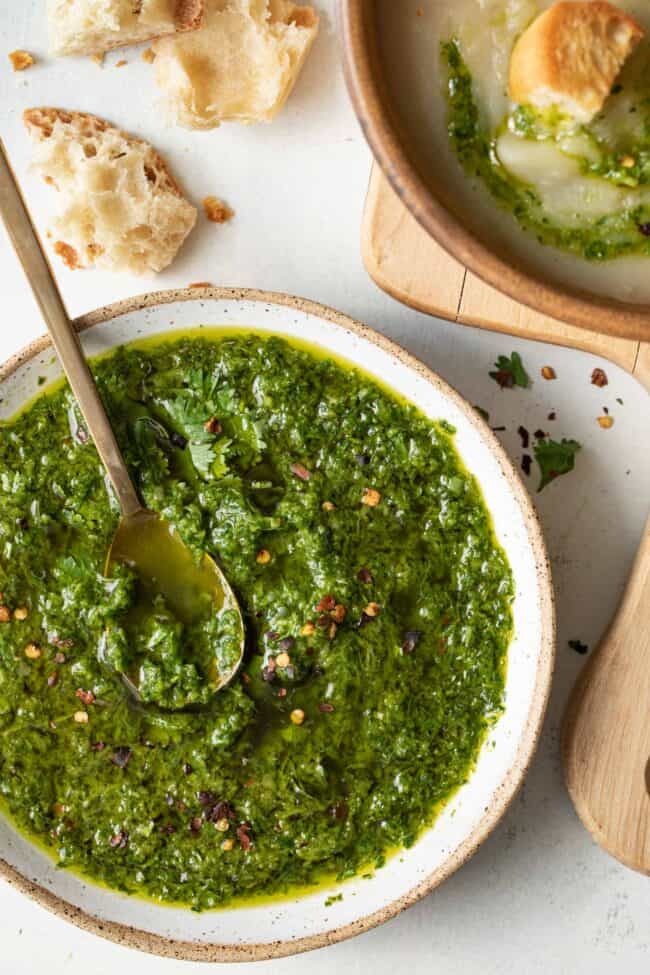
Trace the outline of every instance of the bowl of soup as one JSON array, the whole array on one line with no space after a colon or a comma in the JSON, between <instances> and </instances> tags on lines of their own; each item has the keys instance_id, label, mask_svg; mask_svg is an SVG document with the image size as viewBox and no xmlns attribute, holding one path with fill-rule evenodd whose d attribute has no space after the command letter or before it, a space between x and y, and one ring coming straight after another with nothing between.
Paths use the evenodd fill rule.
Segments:
<instances>
[{"instance_id":1,"label":"bowl of soup","mask_svg":"<svg viewBox=\"0 0 650 975\"><path fill-rule=\"evenodd\" d=\"M431 236L484 281L533 308L562 320L614 335L646 340L650 334L650 200L647 107L649 103L650 15L642 0L623 0L617 5L647 32L623 66L601 108L590 121L577 121L551 104L546 111L513 102L508 93L510 57L518 40L552 5L551 0L406 0L398 4L388 1L342 0L340 8L346 75L355 107L379 165L404 203Z\"/></svg>"},{"instance_id":2,"label":"bowl of soup","mask_svg":"<svg viewBox=\"0 0 650 975\"><path fill-rule=\"evenodd\" d=\"M120 515L91 440L47 338L40 339L2 368L0 380L0 874L43 905L87 930L145 951L197 960L252 960L290 954L341 940L378 924L415 902L458 868L496 825L522 781L539 737L554 658L554 612L549 566L536 514L516 472L479 413L431 371L386 338L338 313L305 300L256 292L193 289L156 294L99 310L77 324L130 473L145 504L168 518L198 559L206 551L217 561L236 592L246 627L246 649L236 680L206 702L175 695L133 699L106 649L107 638L129 649L129 615L138 596L125 578L104 575L106 550ZM141 666L165 673L166 688L183 687L192 664L192 638L160 608L137 628Z\"/></svg>"}]
</instances>

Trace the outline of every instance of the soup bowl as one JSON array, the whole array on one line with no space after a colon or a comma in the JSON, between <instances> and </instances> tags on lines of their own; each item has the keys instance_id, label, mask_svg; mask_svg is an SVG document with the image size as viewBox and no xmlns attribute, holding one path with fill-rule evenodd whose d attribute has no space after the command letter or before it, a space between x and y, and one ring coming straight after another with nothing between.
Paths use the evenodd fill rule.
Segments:
<instances>
[{"instance_id":1,"label":"soup bowl","mask_svg":"<svg viewBox=\"0 0 650 975\"><path fill-rule=\"evenodd\" d=\"M533 755L545 711L554 660L555 617L550 572L538 520L520 478L487 425L463 398L419 361L381 335L335 311L301 299L263 292L198 288L177 292L161 292L122 302L86 315L77 322L86 356L97 356L129 341L201 326L239 327L302 339L368 372L431 417L444 419L456 428L456 446L469 471L477 477L493 519L495 532L512 566L516 592L513 605L514 636L509 650L504 712L489 733L490 747L483 747L473 774L414 845L393 857L369 879L354 878L329 890L317 889L304 895L199 913L121 894L57 867L52 859L0 817L0 875L39 903L82 928L125 945L168 956L203 961L249 961L291 954L342 940L389 919L433 889L467 860L498 822L517 791ZM52 382L62 373L47 337L36 341L0 368L0 418L8 418L37 393L44 378ZM341 892L342 898L328 903L328 894Z\"/></svg>"},{"instance_id":2,"label":"soup bowl","mask_svg":"<svg viewBox=\"0 0 650 975\"><path fill-rule=\"evenodd\" d=\"M452 11L457 19L466 8L469 16L480 8L475 0L339 0L339 16L346 78L357 116L378 164L402 202L432 238L477 276L508 296L556 319L614 336L646 340L650 338L650 291L647 287L650 258L627 258L601 262L589 261L543 245L519 228L509 213L498 208L485 192L472 186L449 146L438 48L447 15ZM476 30L489 32L488 21L475 24ZM540 0L540 9L551 0Z\"/></svg>"}]
</instances>

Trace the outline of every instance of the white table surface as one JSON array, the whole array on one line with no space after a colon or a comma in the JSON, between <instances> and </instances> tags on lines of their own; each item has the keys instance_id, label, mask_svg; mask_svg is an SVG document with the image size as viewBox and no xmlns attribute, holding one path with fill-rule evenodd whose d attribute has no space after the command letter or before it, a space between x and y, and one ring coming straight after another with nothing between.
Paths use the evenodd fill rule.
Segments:
<instances>
[{"instance_id":1,"label":"white table surface","mask_svg":"<svg viewBox=\"0 0 650 975\"><path fill-rule=\"evenodd\" d=\"M30 203L45 215L50 193L29 174L29 146L19 118L24 107L43 104L95 112L151 140L167 156L188 192L198 203L207 193L223 196L237 212L231 224L221 227L202 221L172 269L152 280L66 270L57 263L57 273L71 314L147 290L183 286L195 281L285 291L317 299L362 319L420 356L471 401L489 410L493 423L508 428L498 436L518 463L521 455L517 427L552 429L554 436L576 437L584 446L575 471L536 496L552 558L559 614L558 662L550 709L540 748L524 788L499 827L467 866L426 899L390 923L352 941L297 958L242 966L244 972L264 965L278 975L331 973L333 967L351 973L429 972L496 973L649 972L650 960L650 882L618 864L595 847L575 816L562 783L557 733L567 693L584 660L567 646L568 639L579 638L593 648L616 606L640 538L650 493L650 403L643 387L618 368L588 355L444 323L403 308L378 290L365 274L359 254L359 226L371 159L348 101L340 69L334 26L334 0L318 0L324 19L321 34L298 87L280 118L270 127L227 126L207 134L165 128L159 119L151 70L134 50L109 56L103 69L88 60L48 60L43 0L0 0L0 128ZM59 920L0 882L0 972L4 975L114 975L190 975L198 965L148 957L90 936ZM35 306L4 234L0 231L1 361L42 331ZM534 381L530 390L500 390L487 374L497 355L517 349ZM39 64L24 74L12 74L5 54L21 46L35 53ZM604 366L610 382L604 390L589 383L595 365ZM602 430L595 421L606 405L616 420L612 430ZM541 380L540 368L549 363L557 372L557 381ZM130 63L117 70L119 57Z\"/></svg>"}]
</instances>

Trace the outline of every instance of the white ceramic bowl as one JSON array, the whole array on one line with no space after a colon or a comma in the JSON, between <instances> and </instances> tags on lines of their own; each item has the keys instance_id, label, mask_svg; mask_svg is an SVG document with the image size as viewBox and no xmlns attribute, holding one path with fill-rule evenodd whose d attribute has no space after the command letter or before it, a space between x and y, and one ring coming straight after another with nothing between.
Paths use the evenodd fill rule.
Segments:
<instances>
[{"instance_id":1,"label":"white ceramic bowl","mask_svg":"<svg viewBox=\"0 0 650 975\"><path fill-rule=\"evenodd\" d=\"M494 520L496 533L510 561L516 584L514 607L515 634L509 653L505 712L489 735L490 747L483 747L475 773L413 847L392 859L371 879L353 879L339 886L344 898L326 907L327 894L322 891L281 902L201 913L158 905L101 888L55 867L54 862L0 818L0 875L50 909L84 928L127 945L174 957L208 961L253 960L290 954L342 940L388 919L426 894L468 859L500 819L518 789L533 754L540 730L552 675L555 629L552 590L547 558L536 514L517 474L492 433L470 405L426 367L382 336L325 307L290 297L247 291L197 289L148 295L96 311L79 322L85 352L91 357L136 338L202 325L240 326L303 338L364 368L410 400L430 417L447 419L457 430L456 445L468 469L477 477ZM0 369L1 416L8 417L38 391L38 376L54 380L61 372L47 339L38 340Z\"/></svg>"}]
</instances>

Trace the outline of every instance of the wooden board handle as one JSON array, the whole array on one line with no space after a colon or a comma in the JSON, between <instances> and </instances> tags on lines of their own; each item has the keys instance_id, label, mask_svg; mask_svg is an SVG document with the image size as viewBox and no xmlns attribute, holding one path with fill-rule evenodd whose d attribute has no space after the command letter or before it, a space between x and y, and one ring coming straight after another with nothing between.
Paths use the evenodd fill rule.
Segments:
<instances>
[{"instance_id":1,"label":"wooden board handle","mask_svg":"<svg viewBox=\"0 0 650 975\"><path fill-rule=\"evenodd\" d=\"M567 786L579 816L597 843L629 867L650 875L650 518L619 610L594 655L581 674L572 692L564 722L562 748Z\"/></svg>"}]
</instances>

